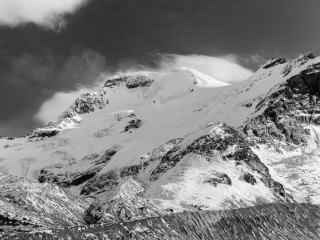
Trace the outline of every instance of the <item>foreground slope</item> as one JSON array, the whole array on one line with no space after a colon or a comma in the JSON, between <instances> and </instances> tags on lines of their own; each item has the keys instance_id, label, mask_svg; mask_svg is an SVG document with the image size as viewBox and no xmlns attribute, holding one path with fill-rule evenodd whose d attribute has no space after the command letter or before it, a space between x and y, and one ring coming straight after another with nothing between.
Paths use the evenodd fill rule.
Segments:
<instances>
[{"instance_id":1,"label":"foreground slope","mask_svg":"<svg viewBox=\"0 0 320 240\"><path fill-rule=\"evenodd\" d=\"M45 183L47 184L42 184L18 177L8 175L4 174L0 174L0 231L9 231L13 230L26 231L51 228L61 225L62 226L71 226L84 224L83 215L89 204L82 200L68 194L56 185Z\"/></svg>"},{"instance_id":2,"label":"foreground slope","mask_svg":"<svg viewBox=\"0 0 320 240\"><path fill-rule=\"evenodd\" d=\"M181 240L186 239L195 240L206 239L225 240L242 239L273 240L277 239L306 240L314 240L320 238L320 216L319 207L308 204L293 204L281 205L270 204L253 208L246 208L233 210L215 211L186 212L125 223L120 223L112 225L95 225L84 227L77 227L51 230L49 234L45 232L30 234L16 234L3 236L3 239L21 239L22 237L34 239L45 239L49 240L56 239L70 239L74 240L89 239L163 239L171 240L172 239Z\"/></svg>"}]
</instances>

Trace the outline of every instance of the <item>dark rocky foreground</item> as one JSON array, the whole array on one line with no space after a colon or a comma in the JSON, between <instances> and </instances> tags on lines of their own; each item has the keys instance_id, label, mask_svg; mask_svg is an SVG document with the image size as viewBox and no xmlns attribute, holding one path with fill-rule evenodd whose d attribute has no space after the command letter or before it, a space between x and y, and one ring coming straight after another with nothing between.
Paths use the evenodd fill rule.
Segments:
<instances>
[{"instance_id":1,"label":"dark rocky foreground","mask_svg":"<svg viewBox=\"0 0 320 240\"><path fill-rule=\"evenodd\" d=\"M270 204L254 207L222 211L204 211L179 213L165 216L124 223L120 223L111 225L96 225L56 229L51 232L41 233L24 233L2 236L1 239L72 239L76 240L87 239L180 239L216 239L214 240L239 239L247 240L250 239L289 239L293 240L312 239L320 239L320 212L319 206L308 204L296 204Z\"/></svg>"}]
</instances>

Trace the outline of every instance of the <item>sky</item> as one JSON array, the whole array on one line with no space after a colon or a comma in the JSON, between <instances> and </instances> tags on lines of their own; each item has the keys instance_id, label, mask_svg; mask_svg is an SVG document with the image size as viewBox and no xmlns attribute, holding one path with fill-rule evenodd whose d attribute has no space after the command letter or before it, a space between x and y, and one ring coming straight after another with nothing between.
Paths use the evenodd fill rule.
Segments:
<instances>
[{"instance_id":1,"label":"sky","mask_svg":"<svg viewBox=\"0 0 320 240\"><path fill-rule=\"evenodd\" d=\"M49 119L54 120L81 92L93 90L101 80L102 73L106 76L121 71L149 69L165 70L182 67L193 67L219 80L234 83L244 80L255 71L269 58L281 56L289 59L296 57L301 53L312 52L316 55L320 55L320 1L314 0L151 0L0 0L0 136L22 136L35 128L44 126Z\"/></svg>"}]
</instances>

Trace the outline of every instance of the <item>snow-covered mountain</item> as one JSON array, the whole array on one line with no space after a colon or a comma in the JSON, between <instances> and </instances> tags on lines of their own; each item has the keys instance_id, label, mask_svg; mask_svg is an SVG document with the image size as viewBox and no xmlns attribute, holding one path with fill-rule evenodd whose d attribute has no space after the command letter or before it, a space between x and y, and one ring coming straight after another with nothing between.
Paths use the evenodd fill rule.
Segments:
<instances>
[{"instance_id":1,"label":"snow-covered mountain","mask_svg":"<svg viewBox=\"0 0 320 240\"><path fill-rule=\"evenodd\" d=\"M218 81L195 70L185 68L168 73L148 72L139 72L117 75L106 80L104 86L96 92L82 95L55 120L45 128L36 129L24 138L0 138L1 159L0 164L4 179L15 179L2 183L11 188L10 194L16 196L17 186L25 189L25 194L33 196L30 208L24 209L14 198L3 196L1 216L18 216L13 220L18 223L22 217L31 219L38 209L50 209L42 211L47 220L38 218L39 226L32 225L34 229L49 229L53 224L64 227L88 224L113 224L136 221L153 218L157 219L172 213L225 210L244 208L259 212L255 207L267 204L284 204L307 203L318 204L320 200L319 182L320 170L319 146L320 132L319 123L320 59L309 53L291 61L280 58L270 60L246 81L232 85ZM56 215L52 214L50 204L60 207ZM8 228L15 230L19 224L13 223ZM297 205L299 210L305 205Z\"/></svg>"}]
</instances>

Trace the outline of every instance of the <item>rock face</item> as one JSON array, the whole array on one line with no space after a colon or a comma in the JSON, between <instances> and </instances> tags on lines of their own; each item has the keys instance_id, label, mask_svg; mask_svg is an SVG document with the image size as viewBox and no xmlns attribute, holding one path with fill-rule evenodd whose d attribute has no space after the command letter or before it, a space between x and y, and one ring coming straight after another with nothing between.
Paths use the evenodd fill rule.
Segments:
<instances>
[{"instance_id":1,"label":"rock face","mask_svg":"<svg viewBox=\"0 0 320 240\"><path fill-rule=\"evenodd\" d=\"M319 125L320 121L320 108L318 103L320 94L320 87L319 83L320 76L319 72L320 68L320 64L318 62L317 64L311 65L297 75L293 76L269 92L257 105L253 116L245 123L244 130L245 133L263 139L274 138L280 141L291 143L297 145L306 143L307 137L310 133L303 127L307 124Z\"/></svg>"},{"instance_id":2,"label":"rock face","mask_svg":"<svg viewBox=\"0 0 320 240\"><path fill-rule=\"evenodd\" d=\"M76 113L81 114L93 112L95 110L94 106L98 108L98 109L102 109L105 105L105 104L102 97L103 95L100 93L96 93L92 94L88 93L80 96L75 102L73 107Z\"/></svg>"},{"instance_id":3,"label":"rock face","mask_svg":"<svg viewBox=\"0 0 320 240\"><path fill-rule=\"evenodd\" d=\"M249 173L246 173L243 177L244 181L245 181L253 185L256 184L257 181L256 180L254 176Z\"/></svg>"},{"instance_id":4,"label":"rock face","mask_svg":"<svg viewBox=\"0 0 320 240\"><path fill-rule=\"evenodd\" d=\"M195 240L206 239L228 240L229 239L265 239L269 240L284 239L300 240L301 239L319 239L320 235L319 231L320 221L319 207L308 204L289 204L283 205L269 204L260 207L221 211L217 212L213 211L187 212L152 218L136 221L111 225L95 225L84 227L76 227L60 229L56 229L49 233L16 234L9 237L4 235L3 239L19 239L23 237L28 237L34 239L45 239L49 240L58 239L64 240L65 239L79 240L84 239L165 239L170 240L174 239L178 240L189 239Z\"/></svg>"},{"instance_id":5,"label":"rock face","mask_svg":"<svg viewBox=\"0 0 320 240\"><path fill-rule=\"evenodd\" d=\"M292 71L292 70L301 66L308 62L309 60L314 59L315 59L315 56L311 53L307 53L309 54L301 55L297 58L287 63L281 72L284 75L282 76L286 76L289 75Z\"/></svg>"},{"instance_id":6,"label":"rock face","mask_svg":"<svg viewBox=\"0 0 320 240\"><path fill-rule=\"evenodd\" d=\"M59 132L59 130L55 128L40 128L38 129L37 129L31 132L28 136L29 139L33 139L34 138L39 139L43 139L47 137L52 137L58 134Z\"/></svg>"},{"instance_id":7,"label":"rock face","mask_svg":"<svg viewBox=\"0 0 320 240\"><path fill-rule=\"evenodd\" d=\"M58 226L68 226L84 224L83 217L84 212L88 205L85 201L76 198L67 193L57 186L48 183L42 184L34 182L21 178L3 174L0 174L0 201L1 209L0 211L1 231L24 231L50 228Z\"/></svg>"},{"instance_id":8,"label":"rock face","mask_svg":"<svg viewBox=\"0 0 320 240\"><path fill-rule=\"evenodd\" d=\"M78 98L75 101L66 111L61 114L57 120L53 122L49 122L47 128L39 128L33 131L28 135L29 139L33 139L40 140L48 137L52 137L57 135L63 128L71 127L81 121L80 115L92 112L96 109L100 109L104 108L107 103L105 102L103 97L104 95L103 88L99 92L95 93L89 93L83 94Z\"/></svg>"},{"instance_id":9,"label":"rock face","mask_svg":"<svg viewBox=\"0 0 320 240\"><path fill-rule=\"evenodd\" d=\"M205 183L209 183L213 185L214 186L218 186L216 185L221 184L232 185L232 181L231 180L228 176L227 174L218 174L217 177L214 177L209 179L205 181Z\"/></svg>"},{"instance_id":10,"label":"rock face","mask_svg":"<svg viewBox=\"0 0 320 240\"><path fill-rule=\"evenodd\" d=\"M143 75L137 74L133 74L135 75L118 75L106 81L105 85L103 86L108 87L120 86L119 85L125 84L127 88L132 89L130 88L145 87L149 87L152 83L154 80Z\"/></svg>"},{"instance_id":11,"label":"rock face","mask_svg":"<svg viewBox=\"0 0 320 240\"><path fill-rule=\"evenodd\" d=\"M124 131L126 132L132 129L136 129L141 127L142 123L141 119L134 119L129 121L127 126L125 126Z\"/></svg>"},{"instance_id":12,"label":"rock face","mask_svg":"<svg viewBox=\"0 0 320 240\"><path fill-rule=\"evenodd\" d=\"M262 68L267 69L271 67L276 66L276 65L286 63L286 59L282 58L274 58L270 59L267 63L262 66Z\"/></svg>"},{"instance_id":13,"label":"rock face","mask_svg":"<svg viewBox=\"0 0 320 240\"><path fill-rule=\"evenodd\" d=\"M229 161L234 162L236 166L244 165L252 171L258 173L261 180L267 187L272 189L276 195L280 198L286 199L286 201L290 201L292 198L286 194L282 185L272 180L268 169L260 160L258 156L254 154L245 138L236 130L224 124L214 123L209 124L210 130L208 133L197 138L193 141L190 141L190 136L187 136L184 141L178 144L163 157L160 163L152 173L150 180L153 181L157 180L160 176L173 167L185 156L192 153L204 156L209 162L216 158L218 153L224 161ZM231 181L227 174L219 174L216 178L205 180L216 186L219 183L231 185Z\"/></svg>"},{"instance_id":14,"label":"rock face","mask_svg":"<svg viewBox=\"0 0 320 240\"><path fill-rule=\"evenodd\" d=\"M72 186L78 186L94 177L104 166L106 166L112 157L112 156L116 154L116 149L109 149L99 154L91 154L85 157L77 162L73 161L65 164L58 164L47 168L41 169L38 179L40 183L49 182L54 183L65 188Z\"/></svg>"}]
</instances>

